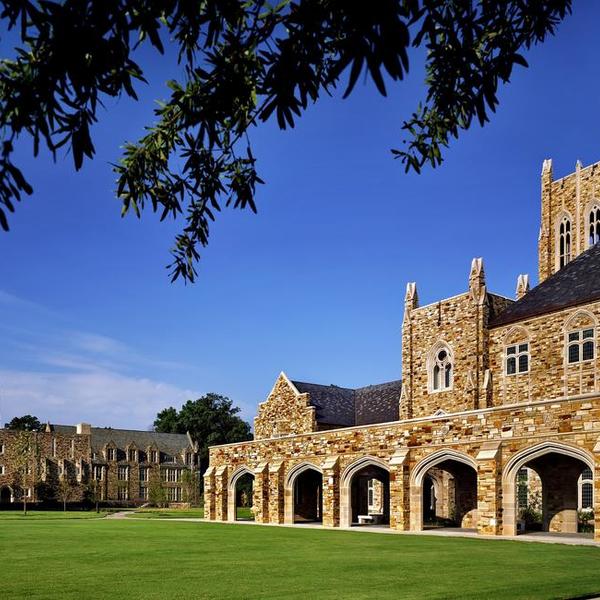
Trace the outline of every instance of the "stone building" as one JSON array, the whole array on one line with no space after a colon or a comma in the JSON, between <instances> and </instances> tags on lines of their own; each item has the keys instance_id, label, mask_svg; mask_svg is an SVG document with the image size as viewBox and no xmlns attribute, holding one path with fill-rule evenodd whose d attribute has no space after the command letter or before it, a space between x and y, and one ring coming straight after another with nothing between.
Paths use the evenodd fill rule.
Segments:
<instances>
[{"instance_id":1,"label":"stone building","mask_svg":"<svg viewBox=\"0 0 600 600\"><path fill-rule=\"evenodd\" d=\"M82 423L75 426L55 425L47 424L42 432L20 432L0 428L0 504L5 505L22 501L24 496L30 502L59 500L66 487L70 501L80 501L87 497L103 502L123 505L142 504L148 501L153 492L163 497L165 502L174 504L188 501L192 491L183 474L187 472L196 473L198 469L198 446L188 435L93 427L88 424Z\"/></svg>"},{"instance_id":2,"label":"stone building","mask_svg":"<svg viewBox=\"0 0 600 600\"><path fill-rule=\"evenodd\" d=\"M514 535L528 525L523 512L537 496L539 529L574 534L581 528L581 508L595 508L596 539L600 539L600 361L598 350L600 295L600 163L583 169L579 162L573 174L555 181L551 161L543 162L541 224L539 239L539 285L530 290L528 275L518 275L515 300L488 291L482 258L473 259L464 293L420 307L415 282L407 285L402 326L402 380L356 389L296 382L281 373L266 401L259 405L255 423L255 441L211 447L209 467L205 474L205 517L220 521L236 519L236 484L241 477L252 477L255 520L265 523L321 522L324 526L345 527L361 523L375 523L408 532L446 525L471 529L489 535Z\"/></svg>"}]
</instances>

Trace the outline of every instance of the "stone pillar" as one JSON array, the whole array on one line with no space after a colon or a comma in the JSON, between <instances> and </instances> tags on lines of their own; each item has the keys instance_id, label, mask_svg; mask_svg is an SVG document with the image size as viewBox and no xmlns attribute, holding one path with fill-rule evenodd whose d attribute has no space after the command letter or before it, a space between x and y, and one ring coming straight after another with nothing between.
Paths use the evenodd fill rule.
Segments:
<instances>
[{"instance_id":1,"label":"stone pillar","mask_svg":"<svg viewBox=\"0 0 600 600\"><path fill-rule=\"evenodd\" d=\"M228 470L226 465L218 467L215 472L215 520L220 521L226 521L228 516L227 511L228 506L227 501L227 491L228 485L227 472Z\"/></svg>"},{"instance_id":2,"label":"stone pillar","mask_svg":"<svg viewBox=\"0 0 600 600\"><path fill-rule=\"evenodd\" d=\"M502 472L500 460L500 450L501 442L486 442L482 446L476 458L478 464L477 475L477 530L479 534L498 535L502 532Z\"/></svg>"},{"instance_id":3,"label":"stone pillar","mask_svg":"<svg viewBox=\"0 0 600 600\"><path fill-rule=\"evenodd\" d=\"M215 469L211 465L205 472L203 477L204 479L204 518L210 520L215 520L215 497L214 492L215 480L214 475Z\"/></svg>"},{"instance_id":4,"label":"stone pillar","mask_svg":"<svg viewBox=\"0 0 600 600\"><path fill-rule=\"evenodd\" d=\"M269 486L268 497L269 523L280 524L284 523L284 465L283 461L273 463L269 464L268 471L268 480Z\"/></svg>"},{"instance_id":5,"label":"stone pillar","mask_svg":"<svg viewBox=\"0 0 600 600\"><path fill-rule=\"evenodd\" d=\"M335 527L339 526L340 520L340 485L339 460L337 456L326 459L322 466L323 475L322 502L322 520L323 526L330 527Z\"/></svg>"},{"instance_id":6,"label":"stone pillar","mask_svg":"<svg viewBox=\"0 0 600 600\"><path fill-rule=\"evenodd\" d=\"M267 461L262 461L254 471L253 498L253 505L255 522L260 523L269 523L269 473Z\"/></svg>"},{"instance_id":7,"label":"stone pillar","mask_svg":"<svg viewBox=\"0 0 600 600\"><path fill-rule=\"evenodd\" d=\"M392 456L390 462L390 528L402 531L408 531L410 528L410 489L408 460L409 448L402 448L397 450Z\"/></svg>"}]
</instances>

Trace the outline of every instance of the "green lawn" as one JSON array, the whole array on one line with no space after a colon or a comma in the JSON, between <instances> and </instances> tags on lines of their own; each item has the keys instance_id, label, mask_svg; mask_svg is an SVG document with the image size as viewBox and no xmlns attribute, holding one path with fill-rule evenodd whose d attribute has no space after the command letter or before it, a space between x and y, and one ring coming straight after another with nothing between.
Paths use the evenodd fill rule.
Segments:
<instances>
[{"instance_id":1,"label":"green lawn","mask_svg":"<svg viewBox=\"0 0 600 600\"><path fill-rule=\"evenodd\" d=\"M95 519L104 517L108 514L105 510L98 513L94 511L47 511L29 510L26 515L21 511L0 511L0 522L5 521L23 521L38 520L86 519Z\"/></svg>"},{"instance_id":2,"label":"green lawn","mask_svg":"<svg viewBox=\"0 0 600 600\"><path fill-rule=\"evenodd\" d=\"M600 593L600 548L518 542L383 534L325 530L125 519L105 520L8 521L0 523L0 584L3 598L117 599L247 599L251 598L290 599L399 599L527 599L571 598Z\"/></svg>"},{"instance_id":3,"label":"green lawn","mask_svg":"<svg viewBox=\"0 0 600 600\"><path fill-rule=\"evenodd\" d=\"M168 518L203 518L204 514L203 508L189 509L177 509L146 508L142 509L138 509L129 515L130 518L143 518L147 519Z\"/></svg>"}]
</instances>

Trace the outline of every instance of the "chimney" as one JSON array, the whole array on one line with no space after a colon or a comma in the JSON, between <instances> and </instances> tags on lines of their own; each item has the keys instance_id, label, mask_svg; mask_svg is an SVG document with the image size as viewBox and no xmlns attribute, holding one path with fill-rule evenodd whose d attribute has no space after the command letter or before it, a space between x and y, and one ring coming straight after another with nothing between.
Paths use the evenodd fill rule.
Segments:
<instances>
[{"instance_id":1,"label":"chimney","mask_svg":"<svg viewBox=\"0 0 600 600\"><path fill-rule=\"evenodd\" d=\"M91 435L91 425L87 423L78 423L76 427L76 433L79 435Z\"/></svg>"}]
</instances>

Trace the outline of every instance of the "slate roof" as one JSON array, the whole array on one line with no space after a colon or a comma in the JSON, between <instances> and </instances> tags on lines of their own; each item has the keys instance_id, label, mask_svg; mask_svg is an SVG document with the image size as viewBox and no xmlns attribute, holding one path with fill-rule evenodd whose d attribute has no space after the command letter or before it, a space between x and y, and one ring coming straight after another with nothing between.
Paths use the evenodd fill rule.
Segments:
<instances>
[{"instance_id":1,"label":"slate roof","mask_svg":"<svg viewBox=\"0 0 600 600\"><path fill-rule=\"evenodd\" d=\"M190 440L186 434L161 433L147 431L92 427L91 430L91 443L93 451L99 453L103 450L105 445L111 441L115 444L117 448L124 450L132 443L136 445L138 449L144 450L151 446L156 447L159 451L172 456L175 456L190 445ZM51 425L51 429L59 433L70 434L76 433L76 426L64 425Z\"/></svg>"},{"instance_id":2,"label":"slate roof","mask_svg":"<svg viewBox=\"0 0 600 600\"><path fill-rule=\"evenodd\" d=\"M524 297L508 307L489 323L491 327L500 326L564 309L570 307L595 301L600 299L600 245L596 244L587 250L540 284L528 292Z\"/></svg>"},{"instance_id":3,"label":"slate roof","mask_svg":"<svg viewBox=\"0 0 600 600\"><path fill-rule=\"evenodd\" d=\"M291 381L300 393L308 393L311 405L316 406L316 419L319 424L338 426L349 426L388 422L398 420L401 388L401 380L398 380L356 389L344 388L334 385L324 385L305 382Z\"/></svg>"}]
</instances>

